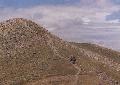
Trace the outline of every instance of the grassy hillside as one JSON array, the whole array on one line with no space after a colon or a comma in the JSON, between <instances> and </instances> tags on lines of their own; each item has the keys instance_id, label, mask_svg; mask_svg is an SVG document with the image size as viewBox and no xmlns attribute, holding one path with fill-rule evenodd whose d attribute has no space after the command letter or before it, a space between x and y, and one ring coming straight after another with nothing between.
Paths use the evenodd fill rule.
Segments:
<instances>
[{"instance_id":1,"label":"grassy hillside","mask_svg":"<svg viewBox=\"0 0 120 85\"><path fill-rule=\"evenodd\" d=\"M29 20L24 19L20 18L15 18L17 19L11 19L4 22L0 23L0 85L119 85L120 79L120 61L119 52L116 52L109 49L107 49L89 44L85 44L71 43L64 41L61 39L53 35L46 30L44 28ZM75 56L76 60L76 61L75 65L70 62L70 58L71 56Z\"/></svg>"},{"instance_id":2,"label":"grassy hillside","mask_svg":"<svg viewBox=\"0 0 120 85\"><path fill-rule=\"evenodd\" d=\"M88 53L88 57L89 56L94 56L89 58L94 58L90 60L95 63L92 65L95 70L96 68L96 73L104 73L111 78L112 78L118 81L119 83L120 81L120 55L119 57L120 53L107 48L101 47L97 45L93 44L83 43L70 43L73 44L80 48L80 49L84 49L85 52L87 53L87 52L91 52L91 54ZM115 85L117 85L116 83Z\"/></svg>"}]
</instances>

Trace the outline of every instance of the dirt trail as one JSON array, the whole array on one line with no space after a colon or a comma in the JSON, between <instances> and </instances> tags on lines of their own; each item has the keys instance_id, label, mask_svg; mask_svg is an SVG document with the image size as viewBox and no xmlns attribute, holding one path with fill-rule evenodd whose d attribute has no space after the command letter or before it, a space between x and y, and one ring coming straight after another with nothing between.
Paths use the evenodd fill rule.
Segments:
<instances>
[{"instance_id":1,"label":"dirt trail","mask_svg":"<svg viewBox=\"0 0 120 85\"><path fill-rule=\"evenodd\" d=\"M48 43L49 47L53 50L54 54L65 60L69 61L69 59L61 56L58 51L56 47L53 45L52 40L53 42L52 37L51 39L48 35L49 40ZM75 74L75 79L73 83L75 83L72 85L77 85L78 83L79 75L81 71L81 68L75 64L70 64L74 66L74 69L75 67L78 71L76 75Z\"/></svg>"},{"instance_id":2,"label":"dirt trail","mask_svg":"<svg viewBox=\"0 0 120 85\"><path fill-rule=\"evenodd\" d=\"M26 84L27 85L49 85L47 84L52 85L50 83L54 82L52 83L56 82L61 83L62 81L62 84L63 85L66 85L64 84L63 83L64 82L65 83L66 81L68 84L68 80L70 84L68 85L73 85L72 82L74 79L72 78L76 77L74 75L60 76L56 75L58 76L53 76L46 78L44 78L40 80L30 83Z\"/></svg>"},{"instance_id":3,"label":"dirt trail","mask_svg":"<svg viewBox=\"0 0 120 85\"><path fill-rule=\"evenodd\" d=\"M73 65L78 71L76 75L75 76L75 80L73 85L78 85L79 77L80 71L81 73L81 67L80 69L77 65Z\"/></svg>"},{"instance_id":4,"label":"dirt trail","mask_svg":"<svg viewBox=\"0 0 120 85\"><path fill-rule=\"evenodd\" d=\"M70 81L69 85L78 85L79 75L81 71L81 68L78 68L80 67L75 64L70 64L73 65L76 70L77 70L79 71L75 74L77 75L73 75L61 76L53 76L48 78L42 79L38 81L31 83L25 84L28 85L48 85L44 83L55 81L61 81L59 80L67 81L69 80L69 83ZM61 58L62 59L67 60L65 61L69 61L69 59L61 56L58 51L56 47L53 45L53 41L52 38L51 38L48 36L49 41L47 43L49 47L53 50L54 54ZM62 85L64 85L63 83ZM74 82L73 83L73 81L74 81Z\"/></svg>"}]
</instances>

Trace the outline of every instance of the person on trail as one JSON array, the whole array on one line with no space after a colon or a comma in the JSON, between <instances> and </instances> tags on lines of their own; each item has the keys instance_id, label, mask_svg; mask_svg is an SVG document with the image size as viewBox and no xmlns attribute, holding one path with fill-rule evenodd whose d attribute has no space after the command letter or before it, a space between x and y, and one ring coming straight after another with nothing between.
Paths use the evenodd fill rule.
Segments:
<instances>
[{"instance_id":1,"label":"person on trail","mask_svg":"<svg viewBox=\"0 0 120 85\"><path fill-rule=\"evenodd\" d=\"M73 64L77 63L76 62L76 58L72 55L70 58L70 62Z\"/></svg>"}]
</instances>

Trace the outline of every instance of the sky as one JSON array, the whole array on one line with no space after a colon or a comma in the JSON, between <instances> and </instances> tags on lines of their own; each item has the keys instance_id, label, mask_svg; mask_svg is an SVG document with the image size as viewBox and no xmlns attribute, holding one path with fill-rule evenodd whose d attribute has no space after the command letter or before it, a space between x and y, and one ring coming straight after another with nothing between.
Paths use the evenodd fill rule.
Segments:
<instances>
[{"instance_id":1,"label":"sky","mask_svg":"<svg viewBox=\"0 0 120 85\"><path fill-rule=\"evenodd\" d=\"M0 21L4 21L8 19L20 17L18 18L24 18L32 20L41 25L47 29L51 32L59 36L65 40L79 42L90 42L95 43L111 48L118 50L120 50L120 37L119 39L120 33L120 0L0 0Z\"/></svg>"}]
</instances>

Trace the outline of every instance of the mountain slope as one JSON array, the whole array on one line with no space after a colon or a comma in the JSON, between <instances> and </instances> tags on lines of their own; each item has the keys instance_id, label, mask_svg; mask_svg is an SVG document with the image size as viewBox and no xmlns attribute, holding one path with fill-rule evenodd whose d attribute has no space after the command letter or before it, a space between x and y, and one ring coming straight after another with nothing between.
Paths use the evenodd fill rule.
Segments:
<instances>
[{"instance_id":1,"label":"mountain slope","mask_svg":"<svg viewBox=\"0 0 120 85\"><path fill-rule=\"evenodd\" d=\"M101 50L100 47L97 51L96 48L98 47L91 46L92 45L85 46L81 44L73 43L66 42L55 36L50 33L42 27L33 22L32 21L20 18L14 18L16 19L11 19L4 22L0 23L0 85L119 85L120 79L120 69L119 56L115 57L115 60L113 57L109 57L109 52L107 55L106 53L100 54L99 49ZM76 57L77 60L75 65L70 62L70 56L73 56L72 55ZM109 51L114 53L113 54L114 56L119 55L119 53L115 53L114 51Z\"/></svg>"}]
</instances>

